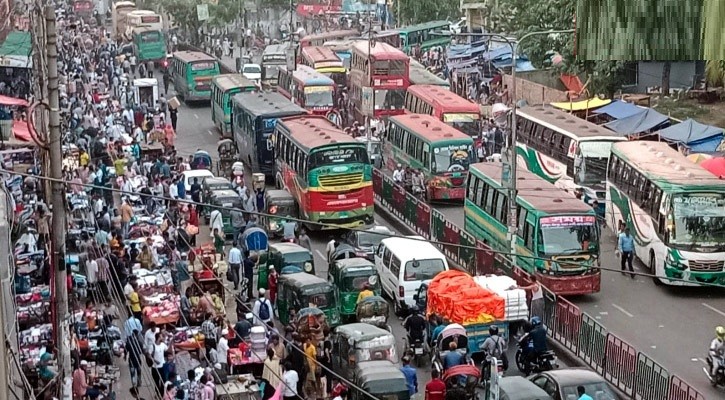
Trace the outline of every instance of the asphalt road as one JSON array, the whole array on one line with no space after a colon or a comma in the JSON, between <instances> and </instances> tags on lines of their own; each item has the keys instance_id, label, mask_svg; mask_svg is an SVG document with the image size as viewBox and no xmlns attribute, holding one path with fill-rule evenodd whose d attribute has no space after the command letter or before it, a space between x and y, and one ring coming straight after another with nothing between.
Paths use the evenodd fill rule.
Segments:
<instances>
[{"instance_id":1,"label":"asphalt road","mask_svg":"<svg viewBox=\"0 0 725 400\"><path fill-rule=\"evenodd\" d=\"M212 124L209 106L194 106L190 107L182 103L178 116L178 124L176 143L177 150L180 156L187 156L199 149L207 151L215 158L217 154L216 143L220 136ZM312 234L312 242L317 274L321 277L326 277L327 271L326 257L324 256L325 248L328 238L328 233ZM401 319L393 318L390 322L394 334L398 341L397 346L398 351L402 353L405 334ZM430 364L428 361L425 366L418 368L418 378L420 389L424 390L424 386L430 379ZM508 356L511 365L506 375L511 376L520 375L513 362L516 348L515 343L509 345ZM395 230L391 224L380 216L376 214L376 223L388 226L391 230ZM206 227L202 227L200 237L205 238ZM560 359L561 368L567 367Z\"/></svg>"},{"instance_id":2,"label":"asphalt road","mask_svg":"<svg viewBox=\"0 0 725 400\"><path fill-rule=\"evenodd\" d=\"M712 389L702 369L709 345L714 336L714 328L718 325L725 325L725 291L713 288L691 288L656 286L652 279L641 275L633 279L618 272L620 268L619 260L614 254L616 243L613 233L608 229L603 231L601 268L611 269L602 271L601 293L568 298L575 304L614 334L693 386L708 399L723 396L722 392ZM452 222L462 228L464 219L462 206L435 206ZM649 273L642 263L635 262L635 271L643 273Z\"/></svg>"}]
</instances>

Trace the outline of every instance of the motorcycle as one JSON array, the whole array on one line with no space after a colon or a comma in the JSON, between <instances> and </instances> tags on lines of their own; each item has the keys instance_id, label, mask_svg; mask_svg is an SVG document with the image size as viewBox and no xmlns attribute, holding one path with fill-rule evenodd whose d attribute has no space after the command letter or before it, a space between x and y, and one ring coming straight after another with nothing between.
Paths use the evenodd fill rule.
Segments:
<instances>
[{"instance_id":1,"label":"motorcycle","mask_svg":"<svg viewBox=\"0 0 725 400\"><path fill-rule=\"evenodd\" d=\"M706 362L708 367L703 367L703 370L709 379L712 386L715 387L721 386L725 387L725 361L720 361L720 365L716 372L716 376L714 378L711 374L713 360L712 357L708 356Z\"/></svg>"},{"instance_id":2,"label":"motorcycle","mask_svg":"<svg viewBox=\"0 0 725 400\"><path fill-rule=\"evenodd\" d=\"M407 347L406 348L405 354L410 357L417 367L421 367L425 366L425 358L429 356L429 350L424 340L422 339L417 339L411 342L409 337L406 340Z\"/></svg>"},{"instance_id":3,"label":"motorcycle","mask_svg":"<svg viewBox=\"0 0 725 400\"><path fill-rule=\"evenodd\" d=\"M481 383L484 388L490 383L491 373L492 369L491 366L492 356L487 355L485 359L483 360L481 365L482 375ZM503 378L504 374L503 360L499 358L495 358L497 374L499 378Z\"/></svg>"},{"instance_id":4,"label":"motorcycle","mask_svg":"<svg viewBox=\"0 0 725 400\"><path fill-rule=\"evenodd\" d=\"M528 346L530 346L527 352L534 352L533 347L527 342L520 342L515 356L517 368L524 374L528 376L531 372L536 373L552 370L558 367L557 357L553 351L549 350L538 355L535 360L526 359L529 357L523 353L523 349Z\"/></svg>"}]
</instances>

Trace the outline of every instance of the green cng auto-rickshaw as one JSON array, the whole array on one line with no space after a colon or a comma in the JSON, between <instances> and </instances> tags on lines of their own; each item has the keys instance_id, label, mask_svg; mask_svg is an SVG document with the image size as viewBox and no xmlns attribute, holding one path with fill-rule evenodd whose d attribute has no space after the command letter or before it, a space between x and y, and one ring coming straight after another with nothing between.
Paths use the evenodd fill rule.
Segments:
<instances>
[{"instance_id":1,"label":"green cng auto-rickshaw","mask_svg":"<svg viewBox=\"0 0 725 400\"><path fill-rule=\"evenodd\" d=\"M367 400L369 395L373 395L375 398L383 400L410 400L410 395L406 383L406 378L400 370L400 367L389 361L370 361L358 364L355 369L352 381L355 385L363 389L367 394L353 388L351 392L351 400Z\"/></svg>"},{"instance_id":2,"label":"green cng auto-rickshaw","mask_svg":"<svg viewBox=\"0 0 725 400\"><path fill-rule=\"evenodd\" d=\"M265 193L265 204L267 208L267 215L260 217L262 225L270 237L282 237L283 233L283 225L287 222L289 218L298 218L298 209L297 204L293 196L287 190L267 190Z\"/></svg>"},{"instance_id":3,"label":"green cng auto-rickshaw","mask_svg":"<svg viewBox=\"0 0 725 400\"><path fill-rule=\"evenodd\" d=\"M314 275L315 271L314 258L311 252L306 248L296 244L295 243L280 243L270 244L267 256L267 265L274 265L276 270L282 272L285 267L294 266L307 273Z\"/></svg>"},{"instance_id":4,"label":"green cng auto-rickshaw","mask_svg":"<svg viewBox=\"0 0 725 400\"><path fill-rule=\"evenodd\" d=\"M290 310L298 311L303 308L311 307L315 307L323 311L330 326L333 327L340 324L340 316L334 287L327 281L314 275L308 273L300 272L301 273L285 274L280 275L278 283L278 293L276 302L280 321L285 325L289 324L290 316Z\"/></svg>"},{"instance_id":5,"label":"green cng auto-rickshaw","mask_svg":"<svg viewBox=\"0 0 725 400\"><path fill-rule=\"evenodd\" d=\"M207 208L224 207L220 209L222 215L224 235L228 236L233 234L233 227L231 223L231 208L243 209L243 205L240 197L236 191L228 189L211 191L211 197L206 202L212 206Z\"/></svg>"},{"instance_id":6,"label":"green cng auto-rickshaw","mask_svg":"<svg viewBox=\"0 0 725 400\"><path fill-rule=\"evenodd\" d=\"M395 338L392 333L378 327L364 323L353 323L336 327L332 340L333 344L333 366L335 370L341 372L343 376L349 379L353 377L353 372L356 366L368 362L386 360L394 363L398 363L398 356L395 347Z\"/></svg>"},{"instance_id":7,"label":"green cng auto-rickshaw","mask_svg":"<svg viewBox=\"0 0 725 400\"><path fill-rule=\"evenodd\" d=\"M358 296L361 291L368 285L376 295L380 295L380 287L379 276L374 264L366 259L359 257L336 260L331 263L328 270L328 281L335 286L340 304L340 312L342 320L352 319L355 315Z\"/></svg>"},{"instance_id":8,"label":"green cng auto-rickshaw","mask_svg":"<svg viewBox=\"0 0 725 400\"><path fill-rule=\"evenodd\" d=\"M221 190L232 190L233 186L229 180L225 178L215 177L207 177L209 178L204 178L201 184L202 195L202 199L211 199L213 192ZM209 224L210 211L210 207L205 207L203 211L206 224Z\"/></svg>"}]
</instances>

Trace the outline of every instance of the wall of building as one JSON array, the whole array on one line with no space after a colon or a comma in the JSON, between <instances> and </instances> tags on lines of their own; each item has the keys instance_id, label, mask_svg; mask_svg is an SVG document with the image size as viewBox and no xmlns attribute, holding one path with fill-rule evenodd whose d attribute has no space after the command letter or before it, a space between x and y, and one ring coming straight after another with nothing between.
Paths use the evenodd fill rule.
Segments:
<instances>
[{"instance_id":1,"label":"wall of building","mask_svg":"<svg viewBox=\"0 0 725 400\"><path fill-rule=\"evenodd\" d=\"M552 75L550 71L541 70L532 71L517 73L516 93L513 98L519 100L524 100L530 105L537 105L554 102L560 102L567 101L565 89L561 81ZM511 75L503 75L503 84L508 86L510 93L513 93L513 81Z\"/></svg>"},{"instance_id":2,"label":"wall of building","mask_svg":"<svg viewBox=\"0 0 725 400\"><path fill-rule=\"evenodd\" d=\"M671 90L680 89L686 89L692 87L695 81L694 79L696 75L701 75L704 69L695 61L687 62L674 62L671 64L670 79L670 86ZM647 93L649 88L662 86L662 78L663 62L638 62L637 83L634 90L627 90L639 93Z\"/></svg>"}]
</instances>

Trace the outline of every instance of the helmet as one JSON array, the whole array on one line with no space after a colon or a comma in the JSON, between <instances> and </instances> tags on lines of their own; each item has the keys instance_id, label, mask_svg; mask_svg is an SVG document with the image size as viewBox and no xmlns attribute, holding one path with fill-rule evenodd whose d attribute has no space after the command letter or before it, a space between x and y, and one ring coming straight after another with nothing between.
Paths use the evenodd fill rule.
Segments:
<instances>
[{"instance_id":1,"label":"helmet","mask_svg":"<svg viewBox=\"0 0 725 400\"><path fill-rule=\"evenodd\" d=\"M495 325L493 325L489 327L489 333L491 336L498 335L499 331L499 328Z\"/></svg>"},{"instance_id":2,"label":"helmet","mask_svg":"<svg viewBox=\"0 0 725 400\"><path fill-rule=\"evenodd\" d=\"M541 325L542 323L541 318L537 316L533 316L530 321L533 326L536 327Z\"/></svg>"},{"instance_id":3,"label":"helmet","mask_svg":"<svg viewBox=\"0 0 725 400\"><path fill-rule=\"evenodd\" d=\"M725 327L721 326L717 326L719 327L716 327L716 333L717 337L721 340L725 340Z\"/></svg>"}]
</instances>

